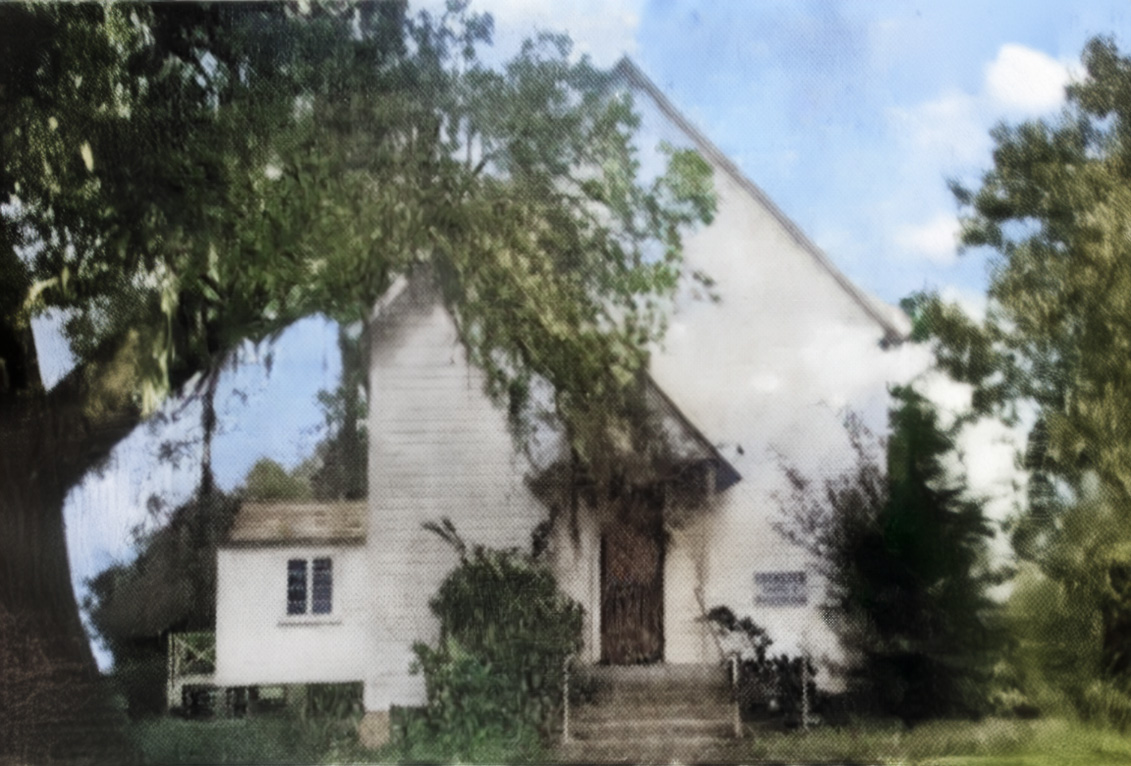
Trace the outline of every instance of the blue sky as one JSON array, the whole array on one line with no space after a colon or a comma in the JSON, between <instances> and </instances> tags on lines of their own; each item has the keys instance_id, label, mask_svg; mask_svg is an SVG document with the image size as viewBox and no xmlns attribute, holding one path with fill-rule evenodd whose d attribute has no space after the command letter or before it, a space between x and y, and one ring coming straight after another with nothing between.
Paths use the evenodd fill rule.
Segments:
<instances>
[{"instance_id":1,"label":"blue sky","mask_svg":"<svg viewBox=\"0 0 1131 766\"><path fill-rule=\"evenodd\" d=\"M566 31L600 65L611 66L623 53L631 56L693 123L735 161L860 286L891 303L922 287L932 287L978 311L985 288L985 257L977 252L958 257L954 248L955 206L946 187L947 177L975 181L990 164L989 128L998 122L1055 115L1062 105L1063 84L1079 69L1079 54L1089 36L1108 33L1122 45L1131 37L1131 5L1121 2L825 2L746 0L699 2L624 0L480 0L474 5L495 14L498 55L505 55L536 28ZM321 417L313 401L317 390L335 385L339 367L334 329L313 318L294 327L276 344L274 368L268 376L261 353L248 349L226 379L220 395L222 430L216 444L214 461L220 486L233 489L256 459L266 455L292 467L313 449ZM155 491L173 502L188 496L198 469L192 456L178 469L157 463L156 446L170 434L142 428L119 447L111 464L71 493L66 512L75 584L112 562L131 557L129 529L144 517L145 499ZM65 352L45 341L43 368L49 379L67 365ZM1009 475L1008 454L1003 453L1000 475ZM981 471L994 473L994 463L982 460ZM181 429L196 420L188 408ZM230 393L236 387L247 395L246 402Z\"/></svg>"},{"instance_id":2,"label":"blue sky","mask_svg":"<svg viewBox=\"0 0 1131 766\"><path fill-rule=\"evenodd\" d=\"M558 3L547 0L485 0L477 5L495 13L498 45L511 49L533 27L567 29L581 50L606 66L627 52L689 118L746 172L860 285L892 303L916 289L935 287L976 304L985 286L985 258L976 253L957 258L953 244L956 209L945 183L949 177L974 182L990 164L989 129L998 122L1055 115L1062 105L1063 84L1079 67L1079 54L1089 37L1106 33L1121 42L1131 30L1131 5L1118 2L865 2L718 0L709 3L671 0L586 0Z\"/></svg>"}]
</instances>

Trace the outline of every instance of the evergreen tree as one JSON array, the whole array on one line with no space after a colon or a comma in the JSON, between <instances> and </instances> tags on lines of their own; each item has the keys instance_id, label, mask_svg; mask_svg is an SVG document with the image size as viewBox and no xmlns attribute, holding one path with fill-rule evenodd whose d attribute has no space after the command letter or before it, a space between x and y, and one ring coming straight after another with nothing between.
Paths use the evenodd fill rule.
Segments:
<instances>
[{"instance_id":1,"label":"evergreen tree","mask_svg":"<svg viewBox=\"0 0 1131 766\"><path fill-rule=\"evenodd\" d=\"M309 479L314 498L322 500L342 499L355 500L366 498L368 485L368 435L366 421L368 410L367 348L369 334L339 325L338 340L342 366L340 383L333 391L320 390L316 398L323 411L326 435L316 448L317 467Z\"/></svg>"},{"instance_id":2,"label":"evergreen tree","mask_svg":"<svg viewBox=\"0 0 1131 766\"><path fill-rule=\"evenodd\" d=\"M938 716L977 715L985 710L991 666L997 658L992 617L994 606L985 591L997 579L988 562L988 544L992 531L978 503L968 498L965 487L949 478L944 461L954 450L953 436L940 427L931 403L909 388L896 388L885 467L869 451L864 430L856 423L849 426L859 462L855 471L818 488L793 469L786 469L794 491L778 530L813 554L827 582L827 611L849 654L847 677L854 690L879 711L911 723Z\"/></svg>"}]
</instances>

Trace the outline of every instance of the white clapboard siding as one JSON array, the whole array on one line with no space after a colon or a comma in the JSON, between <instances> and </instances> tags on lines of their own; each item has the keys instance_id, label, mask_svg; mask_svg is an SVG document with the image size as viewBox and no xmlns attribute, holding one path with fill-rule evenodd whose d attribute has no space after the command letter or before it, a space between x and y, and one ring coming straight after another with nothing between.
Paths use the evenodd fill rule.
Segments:
<instances>
[{"instance_id":1,"label":"white clapboard siding","mask_svg":"<svg viewBox=\"0 0 1131 766\"><path fill-rule=\"evenodd\" d=\"M214 681L219 687L294 683L353 682L364 679L369 611L369 579L365 549L359 545L222 547L218 554L217 628L217 667ZM333 562L333 603L330 615L287 615L287 561L293 558L311 559L329 556Z\"/></svg>"},{"instance_id":2,"label":"white clapboard siding","mask_svg":"<svg viewBox=\"0 0 1131 766\"><path fill-rule=\"evenodd\" d=\"M369 546L375 608L375 656L366 690L368 708L388 700L403 704L422 701L422 680L406 676L412 642L435 640L438 626L427 602L458 559L451 547L421 525L449 517L468 544L529 548L533 527L548 515L522 482L526 467L516 456L503 412L484 393L482 373L468 364L451 319L424 275L412 282L373 324L369 426L370 453L369 478L370 505Z\"/></svg>"}]
</instances>

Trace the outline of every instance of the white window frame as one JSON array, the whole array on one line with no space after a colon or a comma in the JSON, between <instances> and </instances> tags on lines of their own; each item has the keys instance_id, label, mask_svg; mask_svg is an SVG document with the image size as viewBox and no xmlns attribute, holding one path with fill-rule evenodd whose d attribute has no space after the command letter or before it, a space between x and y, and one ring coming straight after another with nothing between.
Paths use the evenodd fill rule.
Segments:
<instances>
[{"instance_id":1,"label":"white window frame","mask_svg":"<svg viewBox=\"0 0 1131 766\"><path fill-rule=\"evenodd\" d=\"M285 575L284 616L280 621L280 625L325 624L334 624L341 623L335 581L340 578L336 576L335 556L324 553L318 554L296 555L286 557ZM326 612L314 612L314 586L315 564L320 561L329 561L329 592L330 609ZM291 564L300 561L303 565L304 578L303 591L304 600L302 611L291 611Z\"/></svg>"}]
</instances>

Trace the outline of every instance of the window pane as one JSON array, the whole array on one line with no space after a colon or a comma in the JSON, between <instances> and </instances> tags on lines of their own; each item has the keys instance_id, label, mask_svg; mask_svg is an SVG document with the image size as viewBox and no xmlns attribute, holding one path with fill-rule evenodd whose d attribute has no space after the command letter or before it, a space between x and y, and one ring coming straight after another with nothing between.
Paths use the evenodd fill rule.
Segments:
<instances>
[{"instance_id":1,"label":"window pane","mask_svg":"<svg viewBox=\"0 0 1131 766\"><path fill-rule=\"evenodd\" d=\"M313 614L329 614L332 610L332 560L328 558L320 558L313 561Z\"/></svg>"},{"instance_id":2,"label":"window pane","mask_svg":"<svg viewBox=\"0 0 1131 766\"><path fill-rule=\"evenodd\" d=\"M306 613L307 593L307 562L303 559L293 559L288 561L287 570L287 615L302 614Z\"/></svg>"}]
</instances>

